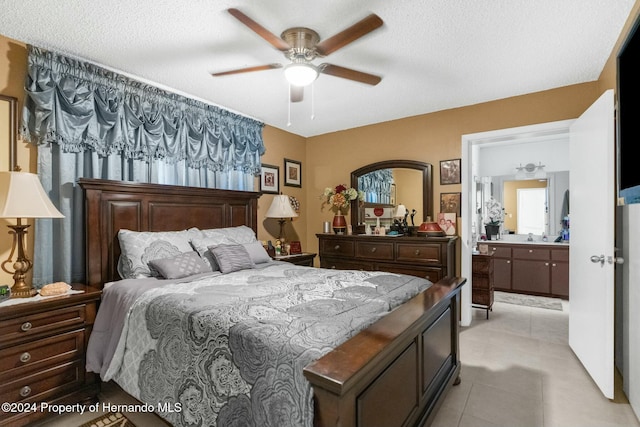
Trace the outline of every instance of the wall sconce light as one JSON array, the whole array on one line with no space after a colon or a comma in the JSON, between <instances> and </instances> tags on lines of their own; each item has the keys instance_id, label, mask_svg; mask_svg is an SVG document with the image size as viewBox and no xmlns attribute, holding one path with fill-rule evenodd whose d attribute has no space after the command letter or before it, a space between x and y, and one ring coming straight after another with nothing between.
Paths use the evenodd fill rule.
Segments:
<instances>
[{"instance_id":1,"label":"wall sconce light","mask_svg":"<svg viewBox=\"0 0 640 427\"><path fill-rule=\"evenodd\" d=\"M0 265L5 272L13 275L14 283L11 289L11 298L22 298L34 296L37 291L25 282L26 273L30 270L33 264L26 256L24 252L24 240L29 224L22 224L22 218L60 218L64 217L52 203L43 188L36 174L22 172L0 172L0 218L17 218L17 225L9 224L9 234L13 234L13 243L9 257ZM17 249L17 257L14 263L12 259ZM6 265L13 263L13 272Z\"/></svg>"},{"instance_id":2,"label":"wall sconce light","mask_svg":"<svg viewBox=\"0 0 640 427\"><path fill-rule=\"evenodd\" d=\"M278 219L280 226L279 236L278 239L283 242L285 237L284 229L284 225L288 217L289 219L299 216L293 209L289 200L289 196L285 195L278 195L274 197L271 205L266 214L266 218L273 218Z\"/></svg>"},{"instance_id":3,"label":"wall sconce light","mask_svg":"<svg viewBox=\"0 0 640 427\"><path fill-rule=\"evenodd\" d=\"M542 165L540 161L538 165L532 163L528 163L524 166L520 165L519 167L516 167L517 173L516 171L515 178L516 180L537 179L542 179L546 178L546 173L544 170L545 165Z\"/></svg>"}]
</instances>

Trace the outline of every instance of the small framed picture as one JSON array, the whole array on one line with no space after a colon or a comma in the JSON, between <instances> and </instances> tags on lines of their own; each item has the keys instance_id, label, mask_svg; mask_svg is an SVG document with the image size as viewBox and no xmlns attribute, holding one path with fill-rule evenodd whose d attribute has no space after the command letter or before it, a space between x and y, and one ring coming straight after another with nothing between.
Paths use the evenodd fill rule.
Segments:
<instances>
[{"instance_id":1,"label":"small framed picture","mask_svg":"<svg viewBox=\"0 0 640 427\"><path fill-rule=\"evenodd\" d=\"M271 165L263 164L261 165L260 186L260 191L263 193L270 193L279 194L279 167Z\"/></svg>"},{"instance_id":2,"label":"small framed picture","mask_svg":"<svg viewBox=\"0 0 640 427\"><path fill-rule=\"evenodd\" d=\"M440 185L457 184L461 184L461 159L452 159L448 160L440 161Z\"/></svg>"},{"instance_id":3,"label":"small framed picture","mask_svg":"<svg viewBox=\"0 0 640 427\"><path fill-rule=\"evenodd\" d=\"M297 187L301 187L301 162L289 159L284 159L285 177L284 185L287 186Z\"/></svg>"},{"instance_id":4,"label":"small framed picture","mask_svg":"<svg viewBox=\"0 0 640 427\"><path fill-rule=\"evenodd\" d=\"M480 254L488 254L488 244L483 244L479 243L478 245L478 249Z\"/></svg>"},{"instance_id":5,"label":"small framed picture","mask_svg":"<svg viewBox=\"0 0 640 427\"><path fill-rule=\"evenodd\" d=\"M459 218L461 215L461 192L457 192L453 193L440 193L440 212L445 213L455 213Z\"/></svg>"},{"instance_id":6,"label":"small framed picture","mask_svg":"<svg viewBox=\"0 0 640 427\"><path fill-rule=\"evenodd\" d=\"M301 254L302 252L301 245L300 241L294 241L290 242L290 254L292 255Z\"/></svg>"}]
</instances>

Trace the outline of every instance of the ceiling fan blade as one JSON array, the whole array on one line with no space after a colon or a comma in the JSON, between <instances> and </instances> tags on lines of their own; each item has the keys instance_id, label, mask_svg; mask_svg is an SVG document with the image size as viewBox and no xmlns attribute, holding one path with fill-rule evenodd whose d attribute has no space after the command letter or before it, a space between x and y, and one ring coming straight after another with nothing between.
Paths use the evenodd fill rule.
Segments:
<instances>
[{"instance_id":1,"label":"ceiling fan blade","mask_svg":"<svg viewBox=\"0 0 640 427\"><path fill-rule=\"evenodd\" d=\"M335 65L323 63L318 68L319 72L337 77L348 79L371 85L377 85L382 79L381 77L347 68Z\"/></svg>"},{"instance_id":2,"label":"ceiling fan blade","mask_svg":"<svg viewBox=\"0 0 640 427\"><path fill-rule=\"evenodd\" d=\"M292 47L282 39L278 37L262 26L237 9L231 8L227 11L237 19L277 49L281 51L287 51Z\"/></svg>"},{"instance_id":3,"label":"ceiling fan blade","mask_svg":"<svg viewBox=\"0 0 640 427\"><path fill-rule=\"evenodd\" d=\"M371 14L362 20L342 31L316 45L316 50L321 56L326 56L350 43L376 29L383 25L382 19L375 14Z\"/></svg>"},{"instance_id":4,"label":"ceiling fan blade","mask_svg":"<svg viewBox=\"0 0 640 427\"><path fill-rule=\"evenodd\" d=\"M301 102L303 99L304 91L304 87L298 86L290 85L290 101L293 102Z\"/></svg>"},{"instance_id":5,"label":"ceiling fan blade","mask_svg":"<svg viewBox=\"0 0 640 427\"><path fill-rule=\"evenodd\" d=\"M222 76L250 72L268 70L273 69L282 68L282 65L278 63L270 64L250 67L232 70L221 72L216 73L212 73L212 76Z\"/></svg>"}]
</instances>

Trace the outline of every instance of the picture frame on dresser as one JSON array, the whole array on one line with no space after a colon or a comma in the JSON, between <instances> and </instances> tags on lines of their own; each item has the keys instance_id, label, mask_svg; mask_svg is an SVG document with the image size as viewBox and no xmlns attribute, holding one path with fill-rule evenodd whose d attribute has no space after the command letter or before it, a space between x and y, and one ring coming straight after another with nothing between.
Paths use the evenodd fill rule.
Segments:
<instances>
[{"instance_id":1,"label":"picture frame on dresser","mask_svg":"<svg viewBox=\"0 0 640 427\"><path fill-rule=\"evenodd\" d=\"M263 163L261 166L260 183L260 193L279 194L279 167L277 166L265 164Z\"/></svg>"},{"instance_id":2,"label":"picture frame on dresser","mask_svg":"<svg viewBox=\"0 0 640 427\"><path fill-rule=\"evenodd\" d=\"M302 166L301 162L285 158L284 161L285 178L284 183L285 186L297 187L301 188L303 186L301 184Z\"/></svg>"}]
</instances>

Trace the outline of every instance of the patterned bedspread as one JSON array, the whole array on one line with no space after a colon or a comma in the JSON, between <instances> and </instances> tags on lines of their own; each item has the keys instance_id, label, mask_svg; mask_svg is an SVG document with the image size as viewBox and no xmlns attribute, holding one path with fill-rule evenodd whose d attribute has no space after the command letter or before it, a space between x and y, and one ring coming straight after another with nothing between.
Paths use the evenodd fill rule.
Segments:
<instances>
[{"instance_id":1,"label":"patterned bedspread","mask_svg":"<svg viewBox=\"0 0 640 427\"><path fill-rule=\"evenodd\" d=\"M146 291L133 305L124 324L123 332L106 376L113 379L129 393L143 402L166 411L156 411L174 426L313 426L313 391L303 375L303 368L404 302L430 286L430 281L414 277L381 272L344 271L304 267L274 262L263 268L201 278L192 282L171 284Z\"/></svg>"}]
</instances>

